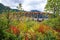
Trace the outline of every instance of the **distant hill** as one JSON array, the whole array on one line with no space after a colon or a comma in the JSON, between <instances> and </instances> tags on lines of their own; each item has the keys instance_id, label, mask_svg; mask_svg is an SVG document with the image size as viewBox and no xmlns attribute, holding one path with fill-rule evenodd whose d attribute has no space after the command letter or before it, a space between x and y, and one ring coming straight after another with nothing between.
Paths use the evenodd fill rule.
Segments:
<instances>
[{"instance_id":1,"label":"distant hill","mask_svg":"<svg viewBox=\"0 0 60 40\"><path fill-rule=\"evenodd\" d=\"M0 13L5 12L9 11L8 10L12 12L26 12L23 10L13 9L9 8L11 7L5 6L1 3L0 4ZM38 10L32 10L29 12L41 12Z\"/></svg>"},{"instance_id":2,"label":"distant hill","mask_svg":"<svg viewBox=\"0 0 60 40\"><path fill-rule=\"evenodd\" d=\"M31 12L41 12L38 10L31 10Z\"/></svg>"},{"instance_id":3,"label":"distant hill","mask_svg":"<svg viewBox=\"0 0 60 40\"><path fill-rule=\"evenodd\" d=\"M16 12L26 12L24 10L12 9L11 10L11 11Z\"/></svg>"},{"instance_id":4,"label":"distant hill","mask_svg":"<svg viewBox=\"0 0 60 40\"><path fill-rule=\"evenodd\" d=\"M11 9L12 12L19 12L20 10L15 9Z\"/></svg>"},{"instance_id":5,"label":"distant hill","mask_svg":"<svg viewBox=\"0 0 60 40\"><path fill-rule=\"evenodd\" d=\"M11 10L9 7L5 6L4 5L0 3L0 13L2 13L4 11Z\"/></svg>"},{"instance_id":6,"label":"distant hill","mask_svg":"<svg viewBox=\"0 0 60 40\"><path fill-rule=\"evenodd\" d=\"M18 12L22 11L23 13L23 10L13 9L9 8L11 7L5 6L1 3L0 4L0 13L5 12L9 11L7 10L14 12Z\"/></svg>"}]
</instances>

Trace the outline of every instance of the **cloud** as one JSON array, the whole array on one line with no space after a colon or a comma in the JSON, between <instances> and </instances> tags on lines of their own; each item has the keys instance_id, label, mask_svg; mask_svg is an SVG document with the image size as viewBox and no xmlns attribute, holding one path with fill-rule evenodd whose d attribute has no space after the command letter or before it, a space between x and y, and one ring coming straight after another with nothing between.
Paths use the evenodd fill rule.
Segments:
<instances>
[{"instance_id":1,"label":"cloud","mask_svg":"<svg viewBox=\"0 0 60 40\"><path fill-rule=\"evenodd\" d=\"M27 11L34 10L44 11L45 6L47 2L47 0L25 0L23 4L22 2L23 9Z\"/></svg>"},{"instance_id":2,"label":"cloud","mask_svg":"<svg viewBox=\"0 0 60 40\"><path fill-rule=\"evenodd\" d=\"M3 4L10 7L11 8L16 9L16 8L20 2L21 4L22 2L22 8L27 11L34 10L44 11L44 8L47 2L47 0L0 0L0 3L4 3Z\"/></svg>"},{"instance_id":3,"label":"cloud","mask_svg":"<svg viewBox=\"0 0 60 40\"><path fill-rule=\"evenodd\" d=\"M0 4L1 2L1 0L0 0Z\"/></svg>"}]
</instances>

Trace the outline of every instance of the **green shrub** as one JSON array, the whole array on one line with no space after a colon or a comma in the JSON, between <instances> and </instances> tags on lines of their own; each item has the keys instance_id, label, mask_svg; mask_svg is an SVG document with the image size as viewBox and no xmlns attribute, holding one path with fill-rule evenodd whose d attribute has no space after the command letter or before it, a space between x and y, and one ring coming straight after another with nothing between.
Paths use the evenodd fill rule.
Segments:
<instances>
[{"instance_id":1,"label":"green shrub","mask_svg":"<svg viewBox=\"0 0 60 40\"><path fill-rule=\"evenodd\" d=\"M42 23L51 27L55 29L60 29L60 18L58 17L56 18L50 19L46 21L46 20L42 22Z\"/></svg>"}]
</instances>

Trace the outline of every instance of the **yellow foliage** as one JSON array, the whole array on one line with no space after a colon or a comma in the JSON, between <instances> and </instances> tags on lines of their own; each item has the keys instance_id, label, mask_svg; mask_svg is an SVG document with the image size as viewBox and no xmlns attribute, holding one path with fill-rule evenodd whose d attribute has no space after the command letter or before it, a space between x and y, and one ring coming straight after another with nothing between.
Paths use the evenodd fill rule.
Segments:
<instances>
[{"instance_id":1,"label":"yellow foliage","mask_svg":"<svg viewBox=\"0 0 60 40\"><path fill-rule=\"evenodd\" d=\"M34 26L30 28L34 28L32 29L36 31L39 27L40 24L38 23L36 23L33 25Z\"/></svg>"},{"instance_id":2,"label":"yellow foliage","mask_svg":"<svg viewBox=\"0 0 60 40\"><path fill-rule=\"evenodd\" d=\"M25 23L21 21L17 26L18 29L19 27L20 31L26 31L27 29L27 28Z\"/></svg>"}]
</instances>

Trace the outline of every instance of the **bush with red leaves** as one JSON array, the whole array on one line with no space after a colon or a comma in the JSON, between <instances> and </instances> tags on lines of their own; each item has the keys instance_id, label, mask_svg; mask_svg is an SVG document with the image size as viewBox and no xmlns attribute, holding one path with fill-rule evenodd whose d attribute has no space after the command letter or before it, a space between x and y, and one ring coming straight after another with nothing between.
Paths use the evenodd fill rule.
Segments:
<instances>
[{"instance_id":1,"label":"bush with red leaves","mask_svg":"<svg viewBox=\"0 0 60 40\"><path fill-rule=\"evenodd\" d=\"M20 31L19 30L16 26L10 26L8 30L6 31L9 32L10 32L16 35L19 35Z\"/></svg>"}]
</instances>

